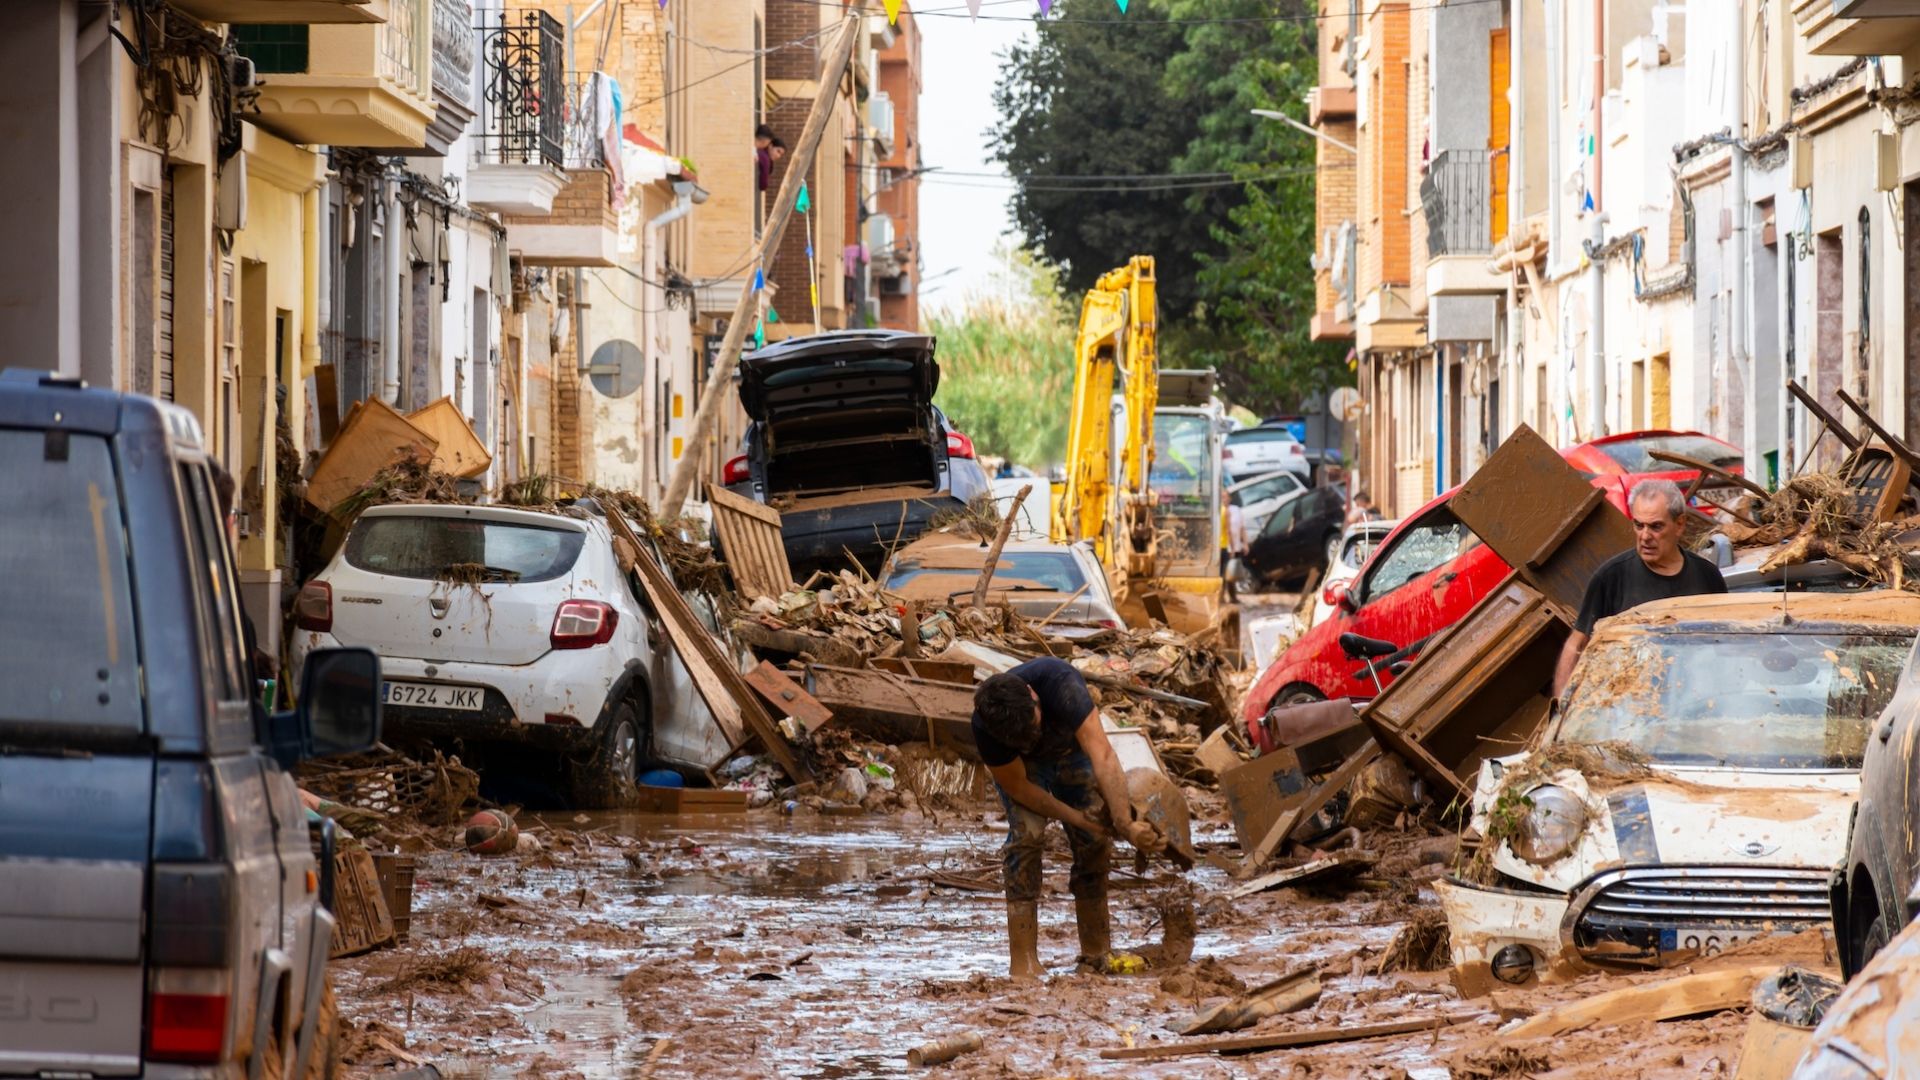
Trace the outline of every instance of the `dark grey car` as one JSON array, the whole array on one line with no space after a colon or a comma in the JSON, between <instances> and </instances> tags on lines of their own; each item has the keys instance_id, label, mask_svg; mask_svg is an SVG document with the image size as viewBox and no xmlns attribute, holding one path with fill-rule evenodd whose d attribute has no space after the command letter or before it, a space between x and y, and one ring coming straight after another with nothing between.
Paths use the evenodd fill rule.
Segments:
<instances>
[{"instance_id":1,"label":"dark grey car","mask_svg":"<svg viewBox=\"0 0 1920 1080\"><path fill-rule=\"evenodd\" d=\"M91 390L32 371L0 373L0 695L0 1075L59 1076L241 1077L278 1052L286 1076L331 1059L319 1042L319 1019L333 920L325 905L331 861L316 860L299 794L287 770L303 756L365 749L378 735L379 660L363 649L309 657L297 713L269 715L261 708L245 655L237 584L198 427L187 410L150 399Z\"/></svg>"},{"instance_id":2,"label":"dark grey car","mask_svg":"<svg viewBox=\"0 0 1920 1080\"><path fill-rule=\"evenodd\" d=\"M731 491L779 510L786 553L797 577L802 580L813 570L842 568L850 557L877 573L890 547L920 537L939 514L960 509L991 490L968 437L955 430L933 402L940 375L932 336L895 330L861 330L817 334L775 343L741 358L739 397L750 420L741 455L726 463L722 478Z\"/></svg>"},{"instance_id":3,"label":"dark grey car","mask_svg":"<svg viewBox=\"0 0 1920 1080\"><path fill-rule=\"evenodd\" d=\"M1844 973L1850 978L1919 914L1920 855L1913 838L1920 833L1920 784L1914 772L1920 767L1920 646L1909 656L1894 696L1883 709L1867 737L1860 780L1860 796L1854 812L1846 863L1836 875L1833 899L1833 920Z\"/></svg>"}]
</instances>

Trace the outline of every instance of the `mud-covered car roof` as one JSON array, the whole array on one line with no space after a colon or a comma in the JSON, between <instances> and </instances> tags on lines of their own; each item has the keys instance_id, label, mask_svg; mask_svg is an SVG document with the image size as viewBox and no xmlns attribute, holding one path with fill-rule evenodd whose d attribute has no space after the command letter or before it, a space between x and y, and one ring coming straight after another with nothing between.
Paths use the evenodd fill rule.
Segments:
<instances>
[{"instance_id":1,"label":"mud-covered car roof","mask_svg":"<svg viewBox=\"0 0 1920 1080\"><path fill-rule=\"evenodd\" d=\"M1626 637L1645 630L1687 628L1728 630L1799 627L1880 627L1911 632L1920 626L1920 595L1890 588L1852 594L1753 592L1687 596L1654 601L1598 622L1595 637Z\"/></svg>"}]
</instances>

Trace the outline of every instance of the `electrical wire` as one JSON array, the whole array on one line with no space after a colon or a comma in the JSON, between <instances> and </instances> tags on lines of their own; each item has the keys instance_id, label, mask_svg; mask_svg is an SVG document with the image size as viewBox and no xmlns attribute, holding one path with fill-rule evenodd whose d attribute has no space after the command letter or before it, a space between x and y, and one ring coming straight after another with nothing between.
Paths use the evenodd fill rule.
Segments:
<instances>
[{"instance_id":1,"label":"electrical wire","mask_svg":"<svg viewBox=\"0 0 1920 1080\"><path fill-rule=\"evenodd\" d=\"M973 15L964 6L913 11L914 18L929 17L968 19L974 21L1049 23L1069 21L1086 24L1126 24L1147 21L1168 25L1267 25L1279 23L1307 23L1349 18L1346 13L1326 14L1316 12L1285 15L1211 18L1138 19L1124 16L1097 18L1076 18L1069 20L1059 15L1049 16ZM1507 0L1447 0L1447 2L1405 6L1400 10L1414 12L1492 3L1505 3ZM846 0L785 0L785 2L804 3L822 7L844 8Z\"/></svg>"},{"instance_id":2,"label":"electrical wire","mask_svg":"<svg viewBox=\"0 0 1920 1080\"><path fill-rule=\"evenodd\" d=\"M659 96L622 107L626 110L633 110L667 100L691 88L751 65L766 55L785 50L804 46L827 33L838 28L838 22L798 38L773 46L749 56L744 60L712 72L705 76L669 90Z\"/></svg>"}]
</instances>

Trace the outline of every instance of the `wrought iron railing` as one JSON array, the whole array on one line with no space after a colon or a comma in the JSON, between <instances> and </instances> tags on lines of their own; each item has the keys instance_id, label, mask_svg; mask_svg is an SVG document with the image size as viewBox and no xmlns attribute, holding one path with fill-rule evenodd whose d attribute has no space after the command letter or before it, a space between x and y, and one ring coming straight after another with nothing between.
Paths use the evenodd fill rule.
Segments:
<instances>
[{"instance_id":1,"label":"wrought iron railing","mask_svg":"<svg viewBox=\"0 0 1920 1080\"><path fill-rule=\"evenodd\" d=\"M1488 254L1491 250L1491 175L1489 150L1453 150L1442 151L1433 159L1421 184L1421 198L1428 229L1428 256Z\"/></svg>"},{"instance_id":2,"label":"wrought iron railing","mask_svg":"<svg viewBox=\"0 0 1920 1080\"><path fill-rule=\"evenodd\" d=\"M565 113L565 166L570 169L600 168L605 162L605 137L611 121L610 93L602 93L602 81L606 77L588 73L570 73L567 80L567 105Z\"/></svg>"},{"instance_id":3,"label":"wrought iron railing","mask_svg":"<svg viewBox=\"0 0 1920 1080\"><path fill-rule=\"evenodd\" d=\"M482 99L474 136L477 158L483 163L565 165L567 160L568 96L564 67L561 25L555 17L543 11L490 12L481 27Z\"/></svg>"}]
</instances>

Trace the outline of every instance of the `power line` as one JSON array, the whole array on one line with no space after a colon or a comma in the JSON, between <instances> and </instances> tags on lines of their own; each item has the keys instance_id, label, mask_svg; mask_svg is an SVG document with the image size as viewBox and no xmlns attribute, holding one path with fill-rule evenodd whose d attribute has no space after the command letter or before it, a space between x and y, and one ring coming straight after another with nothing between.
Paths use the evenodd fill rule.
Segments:
<instances>
[{"instance_id":1,"label":"power line","mask_svg":"<svg viewBox=\"0 0 1920 1080\"><path fill-rule=\"evenodd\" d=\"M963 6L913 11L914 17L954 18L981 21L1042 23L1070 22L1096 25L1150 22L1166 25L1261 25L1281 23L1307 23L1349 18L1346 14L1301 13L1243 17L1144 19L1124 16L1096 17L1066 19L1063 15L1045 16L980 15L975 17ZM1407 6L1401 10L1413 12L1463 7L1476 4L1503 3L1507 0L1447 0L1449 2ZM787 0L787 2L806 3L816 6L843 8L846 0Z\"/></svg>"}]
</instances>

